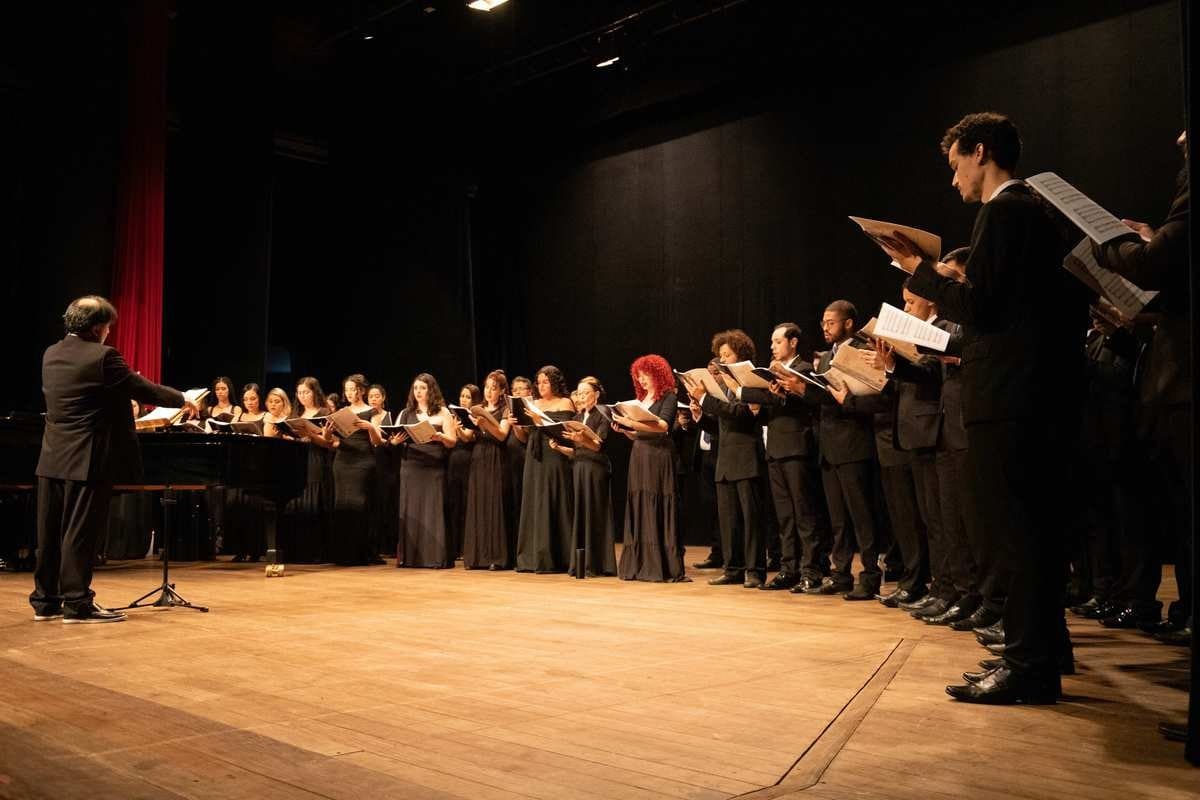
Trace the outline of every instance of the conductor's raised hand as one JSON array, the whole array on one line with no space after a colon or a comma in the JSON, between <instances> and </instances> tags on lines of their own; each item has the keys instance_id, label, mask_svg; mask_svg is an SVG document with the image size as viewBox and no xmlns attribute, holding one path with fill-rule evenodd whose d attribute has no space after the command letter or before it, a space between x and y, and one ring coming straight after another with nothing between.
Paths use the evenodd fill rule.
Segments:
<instances>
[{"instance_id":1,"label":"conductor's raised hand","mask_svg":"<svg viewBox=\"0 0 1200 800\"><path fill-rule=\"evenodd\" d=\"M200 416L200 412L196 403L185 400L185 401L181 408L186 412L185 416L189 419L195 419Z\"/></svg>"}]
</instances>

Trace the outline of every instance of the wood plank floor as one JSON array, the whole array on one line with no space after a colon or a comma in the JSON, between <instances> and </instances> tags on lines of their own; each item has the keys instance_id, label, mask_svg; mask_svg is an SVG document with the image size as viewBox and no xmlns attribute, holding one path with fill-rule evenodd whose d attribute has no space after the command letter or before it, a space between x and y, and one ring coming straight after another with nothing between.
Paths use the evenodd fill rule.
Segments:
<instances>
[{"instance_id":1,"label":"wood plank floor","mask_svg":"<svg viewBox=\"0 0 1200 800\"><path fill-rule=\"evenodd\" d=\"M29 574L0 574L0 797L89 798L630 798L818 797L823 798L1194 798L1200 790L1200 772L1183 763L1181 747L1160 740L1154 725L1185 712L1186 650L1155 644L1138 633L1106 631L1093 623L1072 621L1080 675L1065 680L1066 701L1050 708L986 708L956 704L942 689L984 654L969 635L924 625L876 604L706 586L702 572L692 584L666 585L506 573L291 566L283 579L264 579L261 566L218 563L178 565L171 573L183 595L214 610L135 611L124 624L83 626L31 622ZM157 584L156 564L134 561L96 572L100 602L119 606Z\"/></svg>"}]
</instances>

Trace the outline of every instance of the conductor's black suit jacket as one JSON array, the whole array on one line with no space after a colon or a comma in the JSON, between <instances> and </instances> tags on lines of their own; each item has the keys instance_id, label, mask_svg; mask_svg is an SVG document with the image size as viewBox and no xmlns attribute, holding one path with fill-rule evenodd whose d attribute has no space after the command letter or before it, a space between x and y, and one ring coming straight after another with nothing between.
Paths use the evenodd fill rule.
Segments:
<instances>
[{"instance_id":1,"label":"conductor's black suit jacket","mask_svg":"<svg viewBox=\"0 0 1200 800\"><path fill-rule=\"evenodd\" d=\"M133 372L115 348L69 335L44 351L42 378L46 407L46 423L36 475L46 478L107 483L136 483L142 479L142 467L130 400L171 407L183 406L184 397L178 390L152 383Z\"/></svg>"}]
</instances>

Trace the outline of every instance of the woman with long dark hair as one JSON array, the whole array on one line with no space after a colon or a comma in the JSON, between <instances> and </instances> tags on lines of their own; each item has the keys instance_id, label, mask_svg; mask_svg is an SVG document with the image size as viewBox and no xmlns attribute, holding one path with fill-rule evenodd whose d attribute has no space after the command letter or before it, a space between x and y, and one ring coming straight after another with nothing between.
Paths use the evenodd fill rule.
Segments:
<instances>
[{"instance_id":1,"label":"woman with long dark hair","mask_svg":"<svg viewBox=\"0 0 1200 800\"><path fill-rule=\"evenodd\" d=\"M451 553L456 558L462 555L463 549L466 503L472 457L477 438L477 430L461 425L458 428L458 444L449 453L447 468L448 533ZM467 384L460 388L457 405L468 410L483 402L483 394L476 384Z\"/></svg>"},{"instance_id":2,"label":"woman with long dark hair","mask_svg":"<svg viewBox=\"0 0 1200 800\"><path fill-rule=\"evenodd\" d=\"M566 572L571 559L573 524L573 484L570 460L565 455L550 447L550 438L534 426L529 428L518 536L516 571L545 573ZM535 374L536 408L556 422L572 419L575 411L563 373L556 366L547 365Z\"/></svg>"},{"instance_id":3,"label":"woman with long dark hair","mask_svg":"<svg viewBox=\"0 0 1200 800\"><path fill-rule=\"evenodd\" d=\"M488 374L484 382L482 409L472 405L472 411L478 428L475 432L467 488L464 519L463 561L467 569L506 569L511 567L513 554L511 536L515 526L511 493L507 442L512 428L506 415L508 383L504 371L496 370ZM497 425L480 414L479 410L486 410Z\"/></svg>"},{"instance_id":4,"label":"woman with long dark hair","mask_svg":"<svg viewBox=\"0 0 1200 800\"><path fill-rule=\"evenodd\" d=\"M333 510L332 447L323 437L302 437L308 444L306 482L303 494L286 504L281 522L286 532L286 560L298 563L319 563L323 558L329 518ZM315 377L305 376L296 383L293 412L296 416L307 419L315 419L328 415L324 403L324 392Z\"/></svg>"},{"instance_id":5,"label":"woman with long dark hair","mask_svg":"<svg viewBox=\"0 0 1200 800\"><path fill-rule=\"evenodd\" d=\"M405 431L391 438L392 443L402 447L400 477L402 489L399 501L397 567L447 568L453 566L455 553L451 552L447 533L446 504L446 474L447 452L457 444L457 428L454 415L448 411L436 379L428 373L420 373L411 385L406 406L399 415L398 425L413 425L425 421L433 427L434 435L430 441L418 445Z\"/></svg>"},{"instance_id":6,"label":"woman with long dark hair","mask_svg":"<svg viewBox=\"0 0 1200 800\"><path fill-rule=\"evenodd\" d=\"M639 357L632 363L630 372L638 404L656 416L653 422L642 422L614 414L613 427L633 441L629 464L624 529L624 542L618 573L623 580L684 582L691 580L686 576L678 528L674 452L669 435L676 421L677 407L674 376L669 364L662 356L652 354Z\"/></svg>"},{"instance_id":7,"label":"woman with long dark hair","mask_svg":"<svg viewBox=\"0 0 1200 800\"><path fill-rule=\"evenodd\" d=\"M214 419L221 422L237 422L243 410L233 401L232 393L233 383L231 379L220 375L213 381L204 417Z\"/></svg>"},{"instance_id":8,"label":"woman with long dark hair","mask_svg":"<svg viewBox=\"0 0 1200 800\"><path fill-rule=\"evenodd\" d=\"M616 574L615 543L611 497L611 463L606 451L606 444L611 428L609 420L596 406L605 392L598 378L588 376L580 381L573 397L578 409L573 418L587 427L593 434L582 431L567 432L563 435L572 445L560 445L552 440L551 447L571 457L573 477L573 542L569 574L576 575L583 569L587 576L610 576ZM584 563L577 562L580 550L584 555Z\"/></svg>"},{"instance_id":9,"label":"woman with long dark hair","mask_svg":"<svg viewBox=\"0 0 1200 800\"><path fill-rule=\"evenodd\" d=\"M395 553L397 545L397 522L399 495L399 454L396 448L385 446L375 448L376 472L370 514L369 540L372 552L372 563L384 563L383 556ZM387 410L388 393L381 384L372 384L367 391L367 401L373 411L370 421L375 426L394 424L394 415Z\"/></svg>"}]
</instances>

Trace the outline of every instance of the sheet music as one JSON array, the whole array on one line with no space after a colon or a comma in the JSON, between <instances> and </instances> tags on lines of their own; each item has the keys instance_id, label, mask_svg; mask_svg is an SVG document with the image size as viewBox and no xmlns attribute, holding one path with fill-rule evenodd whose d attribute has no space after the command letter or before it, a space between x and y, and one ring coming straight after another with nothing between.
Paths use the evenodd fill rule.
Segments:
<instances>
[{"instance_id":1,"label":"sheet music","mask_svg":"<svg viewBox=\"0 0 1200 800\"><path fill-rule=\"evenodd\" d=\"M887 303L883 303L873 329L874 335L922 346L941 352L945 351L950 339L950 334Z\"/></svg>"},{"instance_id":2,"label":"sheet music","mask_svg":"<svg viewBox=\"0 0 1200 800\"><path fill-rule=\"evenodd\" d=\"M675 375L684 383L685 388L689 388L693 385L701 385L708 394L724 399L726 393L710 372L705 368L695 368L684 372L675 371Z\"/></svg>"},{"instance_id":3,"label":"sheet music","mask_svg":"<svg viewBox=\"0 0 1200 800\"><path fill-rule=\"evenodd\" d=\"M613 407L618 414L634 421L639 422L654 423L659 421L659 417L645 408L637 400L631 400L613 404Z\"/></svg>"},{"instance_id":4,"label":"sheet music","mask_svg":"<svg viewBox=\"0 0 1200 800\"><path fill-rule=\"evenodd\" d=\"M922 357L915 344L881 335L874 330L877 323L877 318L872 317L859 332L870 341L877 339L884 341L891 345L894 349L895 354L912 363L917 363Z\"/></svg>"},{"instance_id":5,"label":"sheet music","mask_svg":"<svg viewBox=\"0 0 1200 800\"><path fill-rule=\"evenodd\" d=\"M902 234L916 245L923 255L927 258L934 261L939 260L941 253L941 236L919 229L898 224L854 216L848 218L859 226L866 235L882 247L881 237L894 237L897 233ZM903 271L903 267L893 260L892 264Z\"/></svg>"},{"instance_id":6,"label":"sheet music","mask_svg":"<svg viewBox=\"0 0 1200 800\"><path fill-rule=\"evenodd\" d=\"M721 369L732 377L744 388L769 389L771 382L754 373L756 368L751 361L742 361L729 365L721 365Z\"/></svg>"},{"instance_id":7,"label":"sheet music","mask_svg":"<svg viewBox=\"0 0 1200 800\"><path fill-rule=\"evenodd\" d=\"M1066 216L1094 241L1100 244L1132 234L1131 229L1126 226L1116 217L1059 176L1052 172L1044 172L1027 179L1026 183Z\"/></svg>"},{"instance_id":8,"label":"sheet music","mask_svg":"<svg viewBox=\"0 0 1200 800\"><path fill-rule=\"evenodd\" d=\"M853 395L879 394L884 388L889 380L884 369L872 367L866 360L873 352L843 344L837 350L830 364L831 369L822 375L829 381L840 380Z\"/></svg>"},{"instance_id":9,"label":"sheet music","mask_svg":"<svg viewBox=\"0 0 1200 800\"><path fill-rule=\"evenodd\" d=\"M1131 319L1136 316L1158 295L1158 291L1145 291L1117 273L1104 267L1097 262L1094 256L1091 239L1085 237L1068 255L1064 260L1064 267L1087 285L1104 296L1124 316Z\"/></svg>"}]
</instances>

